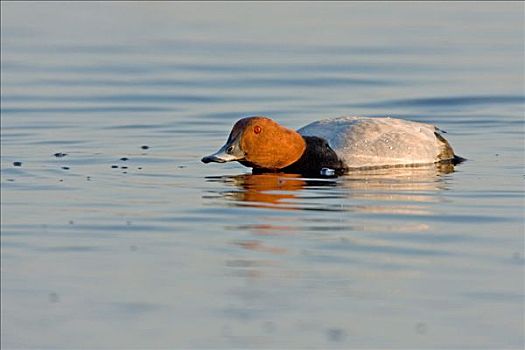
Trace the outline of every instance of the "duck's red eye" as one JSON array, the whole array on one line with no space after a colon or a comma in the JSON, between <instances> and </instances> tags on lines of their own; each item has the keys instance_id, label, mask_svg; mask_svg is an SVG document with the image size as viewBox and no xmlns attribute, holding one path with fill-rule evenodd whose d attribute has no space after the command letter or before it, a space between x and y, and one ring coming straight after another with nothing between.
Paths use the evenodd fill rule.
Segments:
<instances>
[{"instance_id":1,"label":"duck's red eye","mask_svg":"<svg viewBox=\"0 0 525 350\"><path fill-rule=\"evenodd\" d=\"M258 125L257 124L254 128L254 133L257 134L261 133L262 132L262 128Z\"/></svg>"}]
</instances>

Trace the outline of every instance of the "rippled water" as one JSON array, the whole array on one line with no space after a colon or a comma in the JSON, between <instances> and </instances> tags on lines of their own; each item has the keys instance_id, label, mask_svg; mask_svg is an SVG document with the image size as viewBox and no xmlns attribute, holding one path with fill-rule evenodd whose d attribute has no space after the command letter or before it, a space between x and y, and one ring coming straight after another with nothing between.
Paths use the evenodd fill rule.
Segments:
<instances>
[{"instance_id":1,"label":"rippled water","mask_svg":"<svg viewBox=\"0 0 525 350\"><path fill-rule=\"evenodd\" d=\"M1 134L1 231L2 348L371 348L521 348L524 344L524 63L523 3L134 3L2 3ZM283 175L253 175L239 164L201 164L200 158L222 146L233 123L242 116L267 115L296 129L322 117L346 115L393 116L434 123L444 130L458 154L470 160L452 169L435 167L357 172L334 179L309 179Z\"/></svg>"}]
</instances>

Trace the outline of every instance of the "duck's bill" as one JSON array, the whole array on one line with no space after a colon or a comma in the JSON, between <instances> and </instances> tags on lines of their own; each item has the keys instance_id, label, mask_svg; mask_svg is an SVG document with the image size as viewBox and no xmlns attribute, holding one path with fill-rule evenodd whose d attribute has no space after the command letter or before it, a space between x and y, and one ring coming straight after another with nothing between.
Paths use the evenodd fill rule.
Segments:
<instances>
[{"instance_id":1,"label":"duck's bill","mask_svg":"<svg viewBox=\"0 0 525 350\"><path fill-rule=\"evenodd\" d=\"M227 150L229 146L230 145L226 144L219 150L217 152L207 156L204 157L200 160L204 163L216 162L217 163L222 163L239 160L243 157L236 156L238 155L228 153Z\"/></svg>"}]
</instances>

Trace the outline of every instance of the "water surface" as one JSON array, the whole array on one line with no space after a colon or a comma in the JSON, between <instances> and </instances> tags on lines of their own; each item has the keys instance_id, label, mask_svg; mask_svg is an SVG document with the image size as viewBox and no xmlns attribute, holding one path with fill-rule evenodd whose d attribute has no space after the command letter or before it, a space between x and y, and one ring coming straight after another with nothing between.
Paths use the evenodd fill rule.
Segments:
<instances>
[{"instance_id":1,"label":"water surface","mask_svg":"<svg viewBox=\"0 0 525 350\"><path fill-rule=\"evenodd\" d=\"M524 344L524 43L523 3L284 3L2 3L1 134L1 235L2 348L522 348ZM234 121L248 115L267 115L294 129L323 117L344 115L395 116L435 124L442 129L458 154L470 160L453 169L430 167L359 172L332 179L311 179L282 175L253 175L239 164L201 164L200 158L222 146Z\"/></svg>"}]
</instances>

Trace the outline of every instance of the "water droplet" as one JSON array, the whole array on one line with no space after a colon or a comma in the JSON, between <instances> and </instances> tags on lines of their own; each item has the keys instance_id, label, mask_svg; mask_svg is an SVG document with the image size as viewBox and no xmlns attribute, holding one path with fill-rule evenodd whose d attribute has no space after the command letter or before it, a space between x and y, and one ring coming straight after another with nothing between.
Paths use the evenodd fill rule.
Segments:
<instances>
[{"instance_id":1,"label":"water droplet","mask_svg":"<svg viewBox=\"0 0 525 350\"><path fill-rule=\"evenodd\" d=\"M333 176L335 175L335 171L334 169L326 168L322 168L320 171L320 175L323 176Z\"/></svg>"},{"instance_id":2,"label":"water droplet","mask_svg":"<svg viewBox=\"0 0 525 350\"><path fill-rule=\"evenodd\" d=\"M50 292L52 293L49 293L48 298L49 302L54 303L58 303L60 300L60 298L58 294L54 292Z\"/></svg>"},{"instance_id":3,"label":"water droplet","mask_svg":"<svg viewBox=\"0 0 525 350\"><path fill-rule=\"evenodd\" d=\"M328 329L326 333L329 340L335 342L339 342L343 341L346 335L344 330L339 328L330 328L332 329Z\"/></svg>"}]
</instances>

